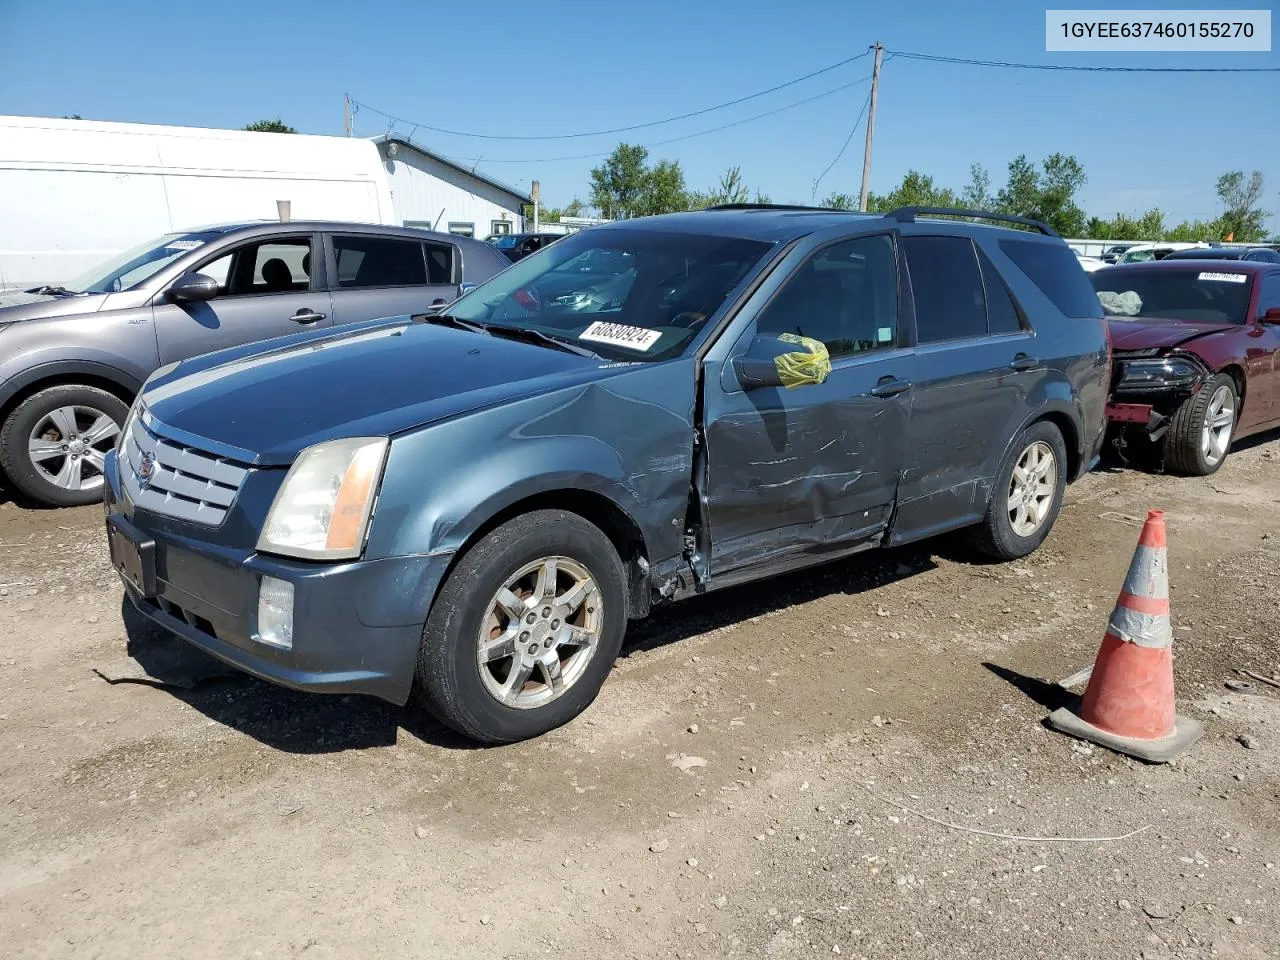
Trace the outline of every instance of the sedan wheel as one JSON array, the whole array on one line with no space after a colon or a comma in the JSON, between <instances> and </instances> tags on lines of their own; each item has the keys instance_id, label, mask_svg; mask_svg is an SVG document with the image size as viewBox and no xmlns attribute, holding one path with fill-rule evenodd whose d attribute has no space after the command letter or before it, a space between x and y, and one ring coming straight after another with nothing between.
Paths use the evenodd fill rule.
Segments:
<instances>
[{"instance_id":1,"label":"sedan wheel","mask_svg":"<svg viewBox=\"0 0 1280 960\"><path fill-rule=\"evenodd\" d=\"M597 650L604 619L599 587L587 569L568 557L545 557L522 566L490 600L488 614L476 641L481 678L487 691L502 704L519 709L538 708L561 696L580 680Z\"/></svg>"},{"instance_id":2,"label":"sedan wheel","mask_svg":"<svg viewBox=\"0 0 1280 960\"><path fill-rule=\"evenodd\" d=\"M1011 528L1020 537L1030 537L1038 531L1048 516L1057 494L1058 466L1054 452L1045 441L1036 441L1025 448L1014 467L1009 486L1007 505Z\"/></svg>"},{"instance_id":3,"label":"sedan wheel","mask_svg":"<svg viewBox=\"0 0 1280 960\"><path fill-rule=\"evenodd\" d=\"M1228 449L1235 420L1235 397L1230 387L1224 384L1214 391L1206 408L1201 437L1201 452L1208 465L1218 465L1225 456Z\"/></svg>"}]
</instances>

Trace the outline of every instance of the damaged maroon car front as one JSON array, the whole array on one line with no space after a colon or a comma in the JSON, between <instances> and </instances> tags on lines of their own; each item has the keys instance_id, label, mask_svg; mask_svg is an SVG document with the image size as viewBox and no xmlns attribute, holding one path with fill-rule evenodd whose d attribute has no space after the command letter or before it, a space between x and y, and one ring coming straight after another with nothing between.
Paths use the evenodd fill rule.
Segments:
<instances>
[{"instance_id":1,"label":"damaged maroon car front","mask_svg":"<svg viewBox=\"0 0 1280 960\"><path fill-rule=\"evenodd\" d=\"M1113 349L1113 376L1108 415L1114 445L1122 451L1136 438L1156 444L1168 469L1192 475L1209 475L1220 467L1233 440L1280 425L1280 265L1268 263L1174 260L1108 267L1089 275L1108 316Z\"/></svg>"}]
</instances>

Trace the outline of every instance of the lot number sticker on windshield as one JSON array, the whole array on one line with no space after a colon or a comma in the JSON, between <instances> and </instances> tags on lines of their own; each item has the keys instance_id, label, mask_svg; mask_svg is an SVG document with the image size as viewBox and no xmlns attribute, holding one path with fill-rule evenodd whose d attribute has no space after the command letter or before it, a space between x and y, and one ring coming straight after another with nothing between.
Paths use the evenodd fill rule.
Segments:
<instances>
[{"instance_id":1,"label":"lot number sticker on windshield","mask_svg":"<svg viewBox=\"0 0 1280 960\"><path fill-rule=\"evenodd\" d=\"M1248 275L1235 273L1209 272L1201 272L1197 279L1202 280L1235 283L1245 283Z\"/></svg>"},{"instance_id":2,"label":"lot number sticker on windshield","mask_svg":"<svg viewBox=\"0 0 1280 960\"><path fill-rule=\"evenodd\" d=\"M600 321L595 321L578 336L580 340L593 341L640 351L647 351L662 337L662 332L650 329Z\"/></svg>"},{"instance_id":3,"label":"lot number sticker on windshield","mask_svg":"<svg viewBox=\"0 0 1280 960\"><path fill-rule=\"evenodd\" d=\"M186 251L193 250L203 245L203 241L191 240L177 240L165 245L165 249Z\"/></svg>"}]
</instances>

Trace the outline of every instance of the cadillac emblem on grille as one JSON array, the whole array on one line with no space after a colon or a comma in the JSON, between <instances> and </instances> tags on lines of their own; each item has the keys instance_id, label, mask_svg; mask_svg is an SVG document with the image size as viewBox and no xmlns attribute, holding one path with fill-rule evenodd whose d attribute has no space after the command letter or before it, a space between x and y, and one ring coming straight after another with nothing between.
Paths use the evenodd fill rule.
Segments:
<instances>
[{"instance_id":1,"label":"cadillac emblem on grille","mask_svg":"<svg viewBox=\"0 0 1280 960\"><path fill-rule=\"evenodd\" d=\"M137 472L141 487L146 488L150 482L155 472L156 460L155 455L150 452L143 453Z\"/></svg>"}]
</instances>

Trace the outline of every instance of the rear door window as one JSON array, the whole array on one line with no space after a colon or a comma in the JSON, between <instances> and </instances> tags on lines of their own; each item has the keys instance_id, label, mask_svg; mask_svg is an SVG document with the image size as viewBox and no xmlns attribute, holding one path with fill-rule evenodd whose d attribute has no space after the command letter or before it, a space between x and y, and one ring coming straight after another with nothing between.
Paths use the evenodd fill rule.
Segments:
<instances>
[{"instance_id":1,"label":"rear door window","mask_svg":"<svg viewBox=\"0 0 1280 960\"><path fill-rule=\"evenodd\" d=\"M1004 239L999 241L1000 250L1026 275L1065 316L1075 318L1102 317L1102 310L1089 279L1068 247L1060 243L1049 243L1030 240Z\"/></svg>"},{"instance_id":2,"label":"rear door window","mask_svg":"<svg viewBox=\"0 0 1280 960\"><path fill-rule=\"evenodd\" d=\"M913 236L902 239L914 298L918 343L923 344L986 336L988 330L986 303L982 278L972 241L965 237Z\"/></svg>"},{"instance_id":3,"label":"rear door window","mask_svg":"<svg viewBox=\"0 0 1280 960\"><path fill-rule=\"evenodd\" d=\"M1016 333L1023 329L1022 319L1005 282L988 256L979 245L977 248L979 263L985 291L988 317L988 332L993 335Z\"/></svg>"},{"instance_id":4,"label":"rear door window","mask_svg":"<svg viewBox=\"0 0 1280 960\"><path fill-rule=\"evenodd\" d=\"M337 270L337 286L343 289L420 285L428 283L427 271L422 242L415 240L404 240L380 237L346 236L336 235L333 239Z\"/></svg>"}]
</instances>

